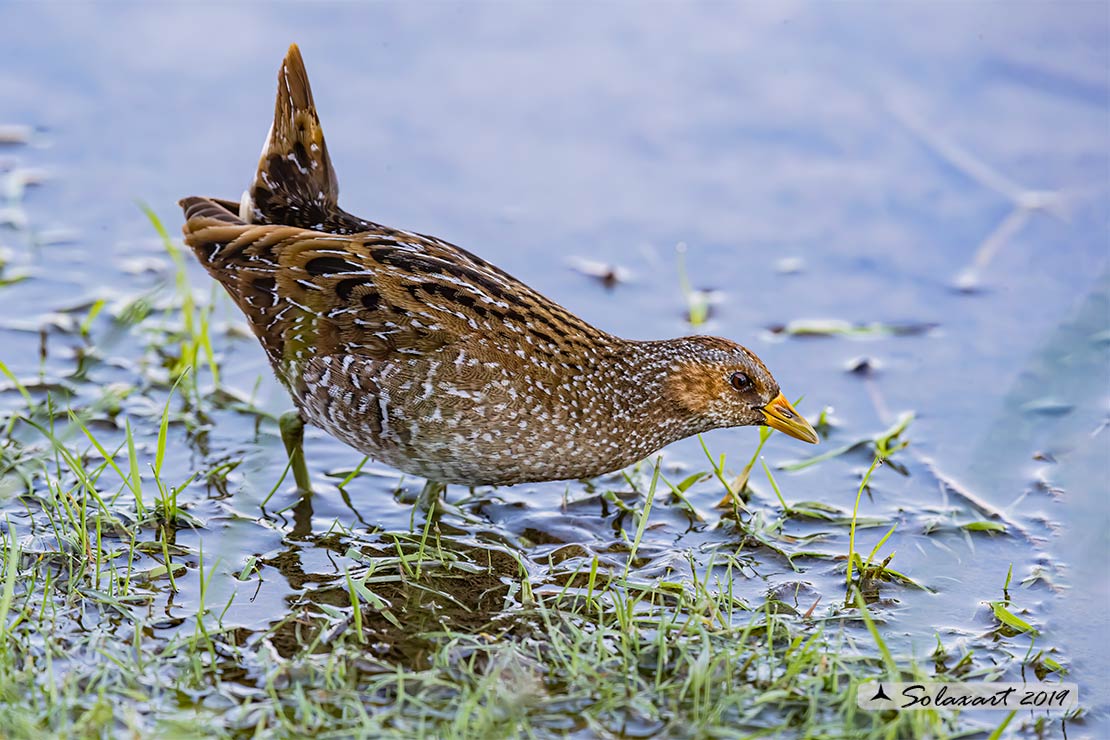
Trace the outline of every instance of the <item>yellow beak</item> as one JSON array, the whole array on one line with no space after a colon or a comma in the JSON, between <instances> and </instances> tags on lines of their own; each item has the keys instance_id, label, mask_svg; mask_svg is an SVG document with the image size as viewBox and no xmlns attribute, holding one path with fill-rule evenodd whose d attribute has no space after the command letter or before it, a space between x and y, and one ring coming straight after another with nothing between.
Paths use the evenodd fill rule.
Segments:
<instances>
[{"instance_id":1,"label":"yellow beak","mask_svg":"<svg viewBox=\"0 0 1110 740\"><path fill-rule=\"evenodd\" d=\"M763 407L762 411L765 418L766 425L800 440L815 444L819 443L819 437L813 428L792 406L781 393L777 397Z\"/></svg>"}]
</instances>

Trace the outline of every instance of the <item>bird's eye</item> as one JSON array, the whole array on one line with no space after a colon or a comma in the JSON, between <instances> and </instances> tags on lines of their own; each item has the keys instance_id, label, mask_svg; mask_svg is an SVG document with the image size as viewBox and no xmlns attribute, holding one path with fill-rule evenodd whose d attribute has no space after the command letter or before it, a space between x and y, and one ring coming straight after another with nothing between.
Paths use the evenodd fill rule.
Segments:
<instances>
[{"instance_id":1,"label":"bird's eye","mask_svg":"<svg viewBox=\"0 0 1110 740\"><path fill-rule=\"evenodd\" d=\"M740 372L735 372L730 375L729 381L732 387L738 391L744 392L752 388L752 382L750 378L747 374Z\"/></svg>"}]
</instances>

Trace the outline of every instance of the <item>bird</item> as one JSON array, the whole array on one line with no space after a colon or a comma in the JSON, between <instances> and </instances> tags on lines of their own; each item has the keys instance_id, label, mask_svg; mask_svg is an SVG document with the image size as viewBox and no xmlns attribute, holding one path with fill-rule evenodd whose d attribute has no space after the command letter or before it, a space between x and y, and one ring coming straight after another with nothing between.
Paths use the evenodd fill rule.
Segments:
<instances>
[{"instance_id":1,"label":"bird","mask_svg":"<svg viewBox=\"0 0 1110 740\"><path fill-rule=\"evenodd\" d=\"M182 198L184 240L206 271L220 283L244 315L296 408L282 432L303 488L310 486L299 448L305 422L315 426L371 458L437 485L508 485L554 480L595 478L643 460L672 442L718 428L765 425L805 442L819 443L816 431L784 396L770 371L755 353L732 340L702 335L649 341L624 339L595 327L487 261L442 239L380 224L349 214L338 206L338 186L301 53L293 43L279 70L274 120L264 144L254 181L239 201L205 197Z\"/></svg>"}]
</instances>

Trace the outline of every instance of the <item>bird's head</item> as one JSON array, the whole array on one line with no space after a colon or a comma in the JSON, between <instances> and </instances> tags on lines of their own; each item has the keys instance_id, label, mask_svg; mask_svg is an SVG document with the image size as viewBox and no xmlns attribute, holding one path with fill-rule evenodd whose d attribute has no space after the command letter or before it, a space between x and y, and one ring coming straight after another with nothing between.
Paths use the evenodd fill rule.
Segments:
<instances>
[{"instance_id":1,"label":"bird's head","mask_svg":"<svg viewBox=\"0 0 1110 740\"><path fill-rule=\"evenodd\" d=\"M797 439L816 444L819 438L812 426L796 411L781 392L778 384L761 360L748 349L732 341L716 337L694 336L673 341L675 359L667 369L663 387L668 400L706 429L742 426L766 425Z\"/></svg>"}]
</instances>

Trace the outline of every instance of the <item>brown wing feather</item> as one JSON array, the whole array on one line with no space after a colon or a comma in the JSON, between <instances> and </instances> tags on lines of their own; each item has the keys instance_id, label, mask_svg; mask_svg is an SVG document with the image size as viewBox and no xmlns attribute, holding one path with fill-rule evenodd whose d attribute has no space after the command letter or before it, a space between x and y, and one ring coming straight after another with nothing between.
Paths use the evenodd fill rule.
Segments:
<instances>
[{"instance_id":1,"label":"brown wing feather","mask_svg":"<svg viewBox=\"0 0 1110 740\"><path fill-rule=\"evenodd\" d=\"M201 197L182 200L187 220L184 229L186 240L210 274L220 281L248 318L278 372L292 382L296 370L284 366L317 355L362 355L376 360L399 359L406 355L427 355L445 346L479 336L471 352L511 353L518 350L539 356L558 366L608 337L502 271L459 248L430 237L384 228L352 235L337 235L287 226L246 224L221 204Z\"/></svg>"}]
</instances>

